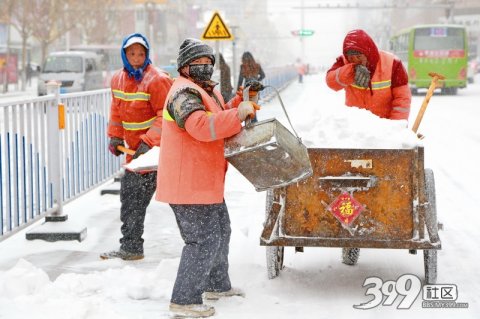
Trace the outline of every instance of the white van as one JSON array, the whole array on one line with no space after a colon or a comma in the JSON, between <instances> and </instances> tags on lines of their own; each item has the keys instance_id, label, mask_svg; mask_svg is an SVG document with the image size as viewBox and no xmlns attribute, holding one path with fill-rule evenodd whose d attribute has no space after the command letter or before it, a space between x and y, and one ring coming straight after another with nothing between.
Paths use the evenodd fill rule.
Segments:
<instances>
[{"instance_id":1,"label":"white van","mask_svg":"<svg viewBox=\"0 0 480 319\"><path fill-rule=\"evenodd\" d=\"M38 95L46 95L46 83L52 80L61 83L60 92L63 93L77 92L104 88L104 83L102 73L100 67L101 63L100 56L93 52L77 51L61 51L50 53L45 62L38 79Z\"/></svg>"}]
</instances>

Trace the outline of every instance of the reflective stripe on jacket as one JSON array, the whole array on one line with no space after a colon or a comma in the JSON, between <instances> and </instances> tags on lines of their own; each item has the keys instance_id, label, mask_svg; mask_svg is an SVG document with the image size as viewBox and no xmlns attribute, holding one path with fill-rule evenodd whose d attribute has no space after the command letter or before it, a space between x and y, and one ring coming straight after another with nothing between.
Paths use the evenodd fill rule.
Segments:
<instances>
[{"instance_id":1,"label":"reflective stripe on jacket","mask_svg":"<svg viewBox=\"0 0 480 319\"><path fill-rule=\"evenodd\" d=\"M136 150L142 140L151 147L160 145L162 117L162 111L165 100L173 81L169 76L157 70L150 64L145 70L142 81L136 82L133 77L129 77L127 72L123 69L116 72L113 76L111 82L112 98L110 119L107 132L109 137L117 137L124 140L129 148ZM127 162L131 162L131 156L127 155Z\"/></svg>"},{"instance_id":2,"label":"reflective stripe on jacket","mask_svg":"<svg viewBox=\"0 0 480 319\"><path fill-rule=\"evenodd\" d=\"M327 72L326 80L329 87L335 90L345 89L345 104L348 106L354 106L368 110L380 117L392 119L404 119L408 120L410 110L411 94L407 84L398 87L392 88L391 84L393 63L395 58L392 54L379 50L379 59L373 75L371 79L371 89L359 87L354 84L354 64L350 63L344 58L344 65L332 70L332 69Z\"/></svg>"},{"instance_id":3,"label":"reflective stripe on jacket","mask_svg":"<svg viewBox=\"0 0 480 319\"><path fill-rule=\"evenodd\" d=\"M156 200L173 204L207 204L222 203L224 196L224 186L227 163L224 157L224 139L237 133L241 130L241 123L238 118L237 108L225 109L216 103L214 98L209 96L207 92L189 80L180 76L175 81L169 93L164 108L162 140L158 167ZM200 92L205 111L199 110L190 114L185 123L185 129L181 129L169 113L166 106L170 99L174 97L176 92L186 87L190 87ZM223 101L219 91L213 90L219 101Z\"/></svg>"}]
</instances>

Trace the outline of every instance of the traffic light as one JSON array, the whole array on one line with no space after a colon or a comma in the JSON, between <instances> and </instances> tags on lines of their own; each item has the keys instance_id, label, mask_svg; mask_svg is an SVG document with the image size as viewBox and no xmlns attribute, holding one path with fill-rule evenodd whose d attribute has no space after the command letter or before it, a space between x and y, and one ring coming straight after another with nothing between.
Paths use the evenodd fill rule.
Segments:
<instances>
[{"instance_id":1,"label":"traffic light","mask_svg":"<svg viewBox=\"0 0 480 319\"><path fill-rule=\"evenodd\" d=\"M306 29L299 29L301 30L297 30L291 31L292 35L297 36L305 37L306 36L311 36L313 35L315 31L314 30Z\"/></svg>"}]
</instances>

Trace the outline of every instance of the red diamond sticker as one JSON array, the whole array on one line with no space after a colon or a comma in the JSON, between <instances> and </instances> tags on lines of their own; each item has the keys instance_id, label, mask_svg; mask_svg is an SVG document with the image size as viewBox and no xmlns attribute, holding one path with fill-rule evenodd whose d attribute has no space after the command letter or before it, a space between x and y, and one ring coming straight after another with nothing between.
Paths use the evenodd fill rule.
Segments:
<instances>
[{"instance_id":1,"label":"red diamond sticker","mask_svg":"<svg viewBox=\"0 0 480 319\"><path fill-rule=\"evenodd\" d=\"M363 205L353 198L348 192L345 192L340 195L328 206L328 210L332 212L333 214L342 224L349 225L355 220L364 209Z\"/></svg>"}]
</instances>

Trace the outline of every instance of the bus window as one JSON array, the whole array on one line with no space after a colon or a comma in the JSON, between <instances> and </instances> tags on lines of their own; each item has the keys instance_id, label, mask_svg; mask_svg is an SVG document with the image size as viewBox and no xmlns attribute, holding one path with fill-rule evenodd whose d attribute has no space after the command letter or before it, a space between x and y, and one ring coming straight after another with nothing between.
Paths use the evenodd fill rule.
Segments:
<instances>
[{"instance_id":1,"label":"bus window","mask_svg":"<svg viewBox=\"0 0 480 319\"><path fill-rule=\"evenodd\" d=\"M414 50L463 50L465 47L464 39L465 37L463 30L459 28L447 28L433 27L431 28L420 28L415 31ZM441 32L438 30L443 30Z\"/></svg>"}]
</instances>

